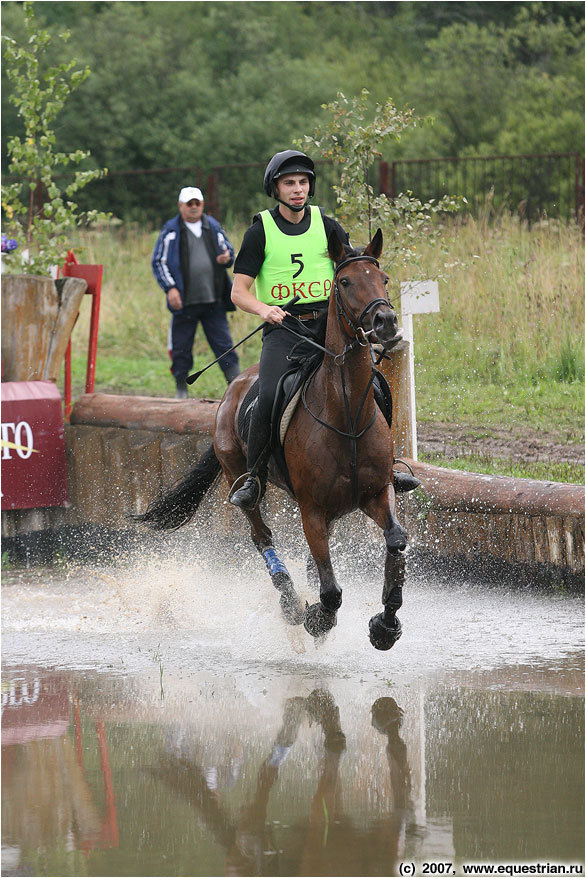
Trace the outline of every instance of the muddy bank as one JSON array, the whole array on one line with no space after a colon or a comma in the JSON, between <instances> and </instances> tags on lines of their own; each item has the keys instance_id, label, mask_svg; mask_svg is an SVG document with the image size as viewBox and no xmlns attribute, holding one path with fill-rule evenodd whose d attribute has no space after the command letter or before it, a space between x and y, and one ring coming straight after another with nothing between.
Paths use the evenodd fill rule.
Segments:
<instances>
[{"instance_id":1,"label":"muddy bank","mask_svg":"<svg viewBox=\"0 0 586 878\"><path fill-rule=\"evenodd\" d=\"M527 462L547 461L577 464L584 464L585 447L584 443L567 443L562 441L559 433L538 432L527 427L521 435L505 428L482 428L445 423L436 423L424 422L417 425L419 451L428 454L438 453L449 459L470 455Z\"/></svg>"}]
</instances>

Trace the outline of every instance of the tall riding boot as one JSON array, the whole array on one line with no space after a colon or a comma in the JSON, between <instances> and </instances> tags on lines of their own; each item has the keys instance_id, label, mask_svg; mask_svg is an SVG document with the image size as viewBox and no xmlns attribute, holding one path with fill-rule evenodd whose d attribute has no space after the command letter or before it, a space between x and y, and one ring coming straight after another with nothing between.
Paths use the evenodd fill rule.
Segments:
<instances>
[{"instance_id":1,"label":"tall riding boot","mask_svg":"<svg viewBox=\"0 0 586 878\"><path fill-rule=\"evenodd\" d=\"M229 497L230 502L234 505L249 511L255 509L265 493L268 471L268 463L270 455L270 446L267 445L257 459L255 463L250 469L244 484Z\"/></svg>"},{"instance_id":2,"label":"tall riding boot","mask_svg":"<svg viewBox=\"0 0 586 878\"><path fill-rule=\"evenodd\" d=\"M393 476L394 488L396 493L405 493L414 490L421 485L420 480L415 477L412 473L406 473L402 471L393 470Z\"/></svg>"}]
</instances>

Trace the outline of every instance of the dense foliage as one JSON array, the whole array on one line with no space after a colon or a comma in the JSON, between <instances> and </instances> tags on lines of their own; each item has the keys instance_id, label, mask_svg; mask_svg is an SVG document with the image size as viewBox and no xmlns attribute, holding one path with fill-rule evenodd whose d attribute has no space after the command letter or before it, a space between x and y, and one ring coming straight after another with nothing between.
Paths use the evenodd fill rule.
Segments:
<instances>
[{"instance_id":1,"label":"dense foliage","mask_svg":"<svg viewBox=\"0 0 586 878\"><path fill-rule=\"evenodd\" d=\"M96 211L82 214L71 199L92 180L102 176L102 170L74 170L71 182L62 189L55 180L60 170L71 165L76 166L89 157L89 153L78 149L72 152L60 152L55 149L54 119L59 115L69 97L89 77L89 69L77 69L73 60L48 67L42 63L52 41L50 33L36 24L32 2L24 5L26 40L22 46L8 37L4 37L7 76L11 86L10 100L16 108L24 129L23 137L14 135L8 138L7 145L11 173L22 177L25 182L16 182L2 187L2 205L4 216L4 228L14 235L12 243L22 245L20 257L5 264L6 270L36 274L48 274L53 265L64 262L72 227L105 218ZM41 213L35 203L35 190L41 186L48 196ZM58 37L63 45L70 37L66 30Z\"/></svg>"},{"instance_id":2,"label":"dense foliage","mask_svg":"<svg viewBox=\"0 0 586 878\"><path fill-rule=\"evenodd\" d=\"M59 57L48 55L47 64L66 63L74 57L93 71L61 112L56 130L56 148L62 151L90 150L96 164L112 170L198 165L205 169L221 163L262 161L320 124L321 104L331 102L339 91L355 96L368 87L374 101L384 103L390 96L397 107L414 107L419 117L433 117L433 124L421 126L388 147L388 157L484 154L498 152L582 152L584 136L583 112L584 6L579 2L350 2L340 3L318 2L47 2L34 4L39 22L55 35L67 27L74 36L66 46L50 47ZM6 2L2 4L4 34L21 41L25 35L22 3ZM10 102L11 86L3 66L2 117L5 135L23 135L22 124Z\"/></svg>"}]
</instances>

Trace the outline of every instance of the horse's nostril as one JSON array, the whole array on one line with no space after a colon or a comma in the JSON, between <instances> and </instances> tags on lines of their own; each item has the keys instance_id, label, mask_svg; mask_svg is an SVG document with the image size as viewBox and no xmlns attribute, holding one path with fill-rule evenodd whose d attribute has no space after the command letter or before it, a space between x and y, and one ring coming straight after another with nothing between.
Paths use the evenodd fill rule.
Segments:
<instances>
[{"instance_id":1,"label":"horse's nostril","mask_svg":"<svg viewBox=\"0 0 586 878\"><path fill-rule=\"evenodd\" d=\"M392 333L396 332L398 328L398 320L396 314L394 312L386 314L375 314L373 321L373 328L378 335L380 332Z\"/></svg>"}]
</instances>

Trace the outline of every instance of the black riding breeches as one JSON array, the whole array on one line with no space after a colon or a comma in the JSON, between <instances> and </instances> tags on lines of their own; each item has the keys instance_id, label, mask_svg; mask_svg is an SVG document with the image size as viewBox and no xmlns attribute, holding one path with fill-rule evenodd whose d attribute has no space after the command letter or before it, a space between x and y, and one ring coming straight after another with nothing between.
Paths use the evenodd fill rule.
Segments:
<instances>
[{"instance_id":1,"label":"black riding breeches","mask_svg":"<svg viewBox=\"0 0 586 878\"><path fill-rule=\"evenodd\" d=\"M294 368L294 361L304 359L316 353L318 349L309 343L303 341L278 324L266 326L263 332L263 341L259 367L259 387L258 402L252 414L248 441L247 460L247 467L250 472L255 464L264 465L269 458L262 454L270 443L272 409L277 387L282 375ZM327 312L317 319L304 322L288 317L285 322L297 333L302 334L324 345Z\"/></svg>"}]
</instances>

